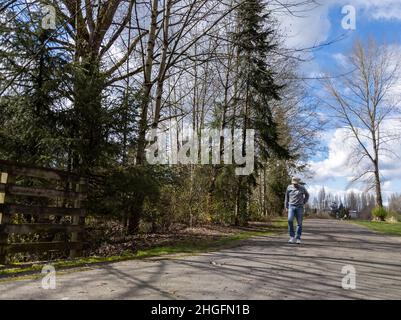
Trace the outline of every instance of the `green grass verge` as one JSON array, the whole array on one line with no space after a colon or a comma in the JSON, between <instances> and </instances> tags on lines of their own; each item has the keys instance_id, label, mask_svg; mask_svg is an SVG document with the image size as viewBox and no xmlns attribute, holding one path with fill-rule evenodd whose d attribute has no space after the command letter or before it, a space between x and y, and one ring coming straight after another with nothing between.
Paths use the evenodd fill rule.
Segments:
<instances>
[{"instance_id":1,"label":"green grass verge","mask_svg":"<svg viewBox=\"0 0 401 320\"><path fill-rule=\"evenodd\" d=\"M215 240L208 239L202 240L197 239L189 241L183 241L167 246L159 246L143 250L139 250L135 253L128 253L120 256L100 257L94 257L82 258L71 260L63 260L51 262L51 265L58 270L73 268L86 267L94 264L98 264L148 258L162 256L170 254L196 254L235 245L242 240L245 240L255 236L264 236L276 234L286 230L287 224L286 220L280 219L275 219L269 227L254 231L244 231ZM2 269L0 269L0 278L17 277L26 274L31 274L42 270L44 263L26 266L20 265L16 265Z\"/></svg>"},{"instance_id":2,"label":"green grass verge","mask_svg":"<svg viewBox=\"0 0 401 320\"><path fill-rule=\"evenodd\" d=\"M370 221L363 220L359 221L357 220L352 220L351 223L357 224L368 228L374 231L380 232L386 234L392 235L401 236L401 222L393 223L386 222Z\"/></svg>"}]
</instances>

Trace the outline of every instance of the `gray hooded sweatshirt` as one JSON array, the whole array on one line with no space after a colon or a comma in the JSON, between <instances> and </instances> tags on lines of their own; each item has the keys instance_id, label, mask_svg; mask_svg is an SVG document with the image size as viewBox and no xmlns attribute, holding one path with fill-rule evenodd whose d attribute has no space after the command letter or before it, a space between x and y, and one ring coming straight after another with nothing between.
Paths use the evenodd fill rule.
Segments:
<instances>
[{"instance_id":1,"label":"gray hooded sweatshirt","mask_svg":"<svg viewBox=\"0 0 401 320\"><path fill-rule=\"evenodd\" d=\"M288 209L290 204L292 206L297 206L297 207L305 205L308 202L309 198L309 194L305 187L301 185L294 185L292 184L287 187L285 199L285 208Z\"/></svg>"}]
</instances>

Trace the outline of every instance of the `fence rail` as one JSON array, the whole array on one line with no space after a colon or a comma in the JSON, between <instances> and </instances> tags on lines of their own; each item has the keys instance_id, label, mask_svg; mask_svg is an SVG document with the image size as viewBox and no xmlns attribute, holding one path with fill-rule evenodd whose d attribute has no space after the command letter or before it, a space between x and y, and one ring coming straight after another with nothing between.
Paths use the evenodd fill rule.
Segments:
<instances>
[{"instance_id":1,"label":"fence rail","mask_svg":"<svg viewBox=\"0 0 401 320\"><path fill-rule=\"evenodd\" d=\"M38 253L69 250L69 257L76 257L81 255L83 246L82 235L84 228L86 211L84 207L84 202L87 198L86 191L87 179L77 174L60 170L40 167L0 160L0 264L6 264L10 254L25 252L32 253ZM15 242L11 241L10 235L21 235L32 234L41 232L48 234L63 233L65 241L61 241ZM47 205L35 203L45 200ZM29 181L30 185L24 185L24 181Z\"/></svg>"}]
</instances>

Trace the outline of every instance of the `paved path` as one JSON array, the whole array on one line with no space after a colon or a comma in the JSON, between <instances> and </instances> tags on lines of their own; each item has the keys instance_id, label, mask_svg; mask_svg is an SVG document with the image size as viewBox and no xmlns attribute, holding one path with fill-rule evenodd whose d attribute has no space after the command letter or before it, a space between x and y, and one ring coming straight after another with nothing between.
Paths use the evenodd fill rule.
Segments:
<instances>
[{"instance_id":1,"label":"paved path","mask_svg":"<svg viewBox=\"0 0 401 320\"><path fill-rule=\"evenodd\" d=\"M286 244L287 236L258 237L245 241L242 246L202 255L143 261L128 261L93 267L89 270L60 275L57 278L57 287L54 291L41 289L41 280L25 280L0 283L0 299L26 299L345 299L399 299L401 295L401 238L385 236L352 224L331 220L306 220L302 246ZM356 290L343 290L341 284L343 266L352 264L356 270Z\"/></svg>"}]
</instances>

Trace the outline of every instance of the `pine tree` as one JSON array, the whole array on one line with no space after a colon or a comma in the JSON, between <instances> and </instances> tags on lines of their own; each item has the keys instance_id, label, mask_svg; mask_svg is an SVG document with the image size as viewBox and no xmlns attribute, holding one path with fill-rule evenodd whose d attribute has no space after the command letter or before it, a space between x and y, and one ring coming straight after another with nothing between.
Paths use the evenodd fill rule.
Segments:
<instances>
[{"instance_id":1,"label":"pine tree","mask_svg":"<svg viewBox=\"0 0 401 320\"><path fill-rule=\"evenodd\" d=\"M280 99L280 90L282 86L278 85L274 78L275 74L272 67L268 62L269 56L273 50L277 49L277 44L274 40L274 29L271 14L266 8L266 4L262 1L258 0L244 0L239 7L237 15L238 23L238 30L234 33L233 38L237 47L239 68L239 72L238 76L241 83L241 92L239 104L242 106L241 115L243 119L244 129L255 129L257 132L257 141L261 152L265 159L267 159L271 151L281 156L288 156L288 151L278 143L277 123L274 120L271 108L271 101Z\"/></svg>"},{"instance_id":2,"label":"pine tree","mask_svg":"<svg viewBox=\"0 0 401 320\"><path fill-rule=\"evenodd\" d=\"M0 90L4 91L0 101L2 111L0 130L0 153L2 158L10 159L38 164L49 164L53 156L58 152L57 141L60 137L58 134L57 113L54 106L58 100L62 98L62 79L61 71L67 62L65 58L58 50L52 50L52 45L49 41L49 31L41 29L37 24L22 18L14 20L7 25L3 24L0 29L0 35L3 44L0 49L0 65L6 75Z\"/></svg>"},{"instance_id":3,"label":"pine tree","mask_svg":"<svg viewBox=\"0 0 401 320\"><path fill-rule=\"evenodd\" d=\"M277 125L274 120L270 105L272 100L280 100L279 93L281 88L274 79L275 75L267 61L270 53L278 46L274 41L274 30L271 15L263 1L257 0L243 0L237 11L237 29L232 36L237 50L238 78L238 88L239 92L237 104L240 108L240 125L243 131L243 144L242 151L245 156L246 129L255 129L257 145L262 159L266 161L272 152L281 157L288 157L288 151L280 145L277 130ZM238 177L238 189L236 197L236 224L241 224L247 221L249 210L249 201L251 193L251 187L257 183L254 174L249 177Z\"/></svg>"}]
</instances>

